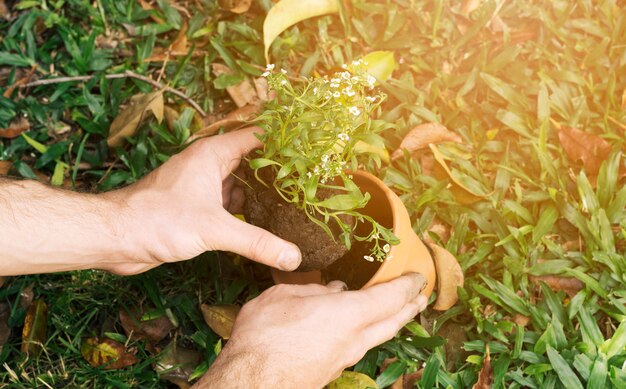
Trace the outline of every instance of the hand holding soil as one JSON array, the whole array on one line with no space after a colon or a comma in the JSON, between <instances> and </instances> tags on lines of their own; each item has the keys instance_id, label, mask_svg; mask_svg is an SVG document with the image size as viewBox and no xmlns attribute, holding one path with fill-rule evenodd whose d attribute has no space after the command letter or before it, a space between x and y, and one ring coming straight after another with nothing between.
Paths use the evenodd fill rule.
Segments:
<instances>
[{"instance_id":1,"label":"hand holding soil","mask_svg":"<svg viewBox=\"0 0 626 389\"><path fill-rule=\"evenodd\" d=\"M236 321L231 338L209 371L194 388L223 387L259 387L320 388L338 376L343 369L354 364L370 349L390 339L408 322L426 307L427 298L420 294L426 279L420 274L412 273L361 291L345 291L346 285L339 281L332 281L326 286L314 284L304 285L278 285L269 289L243 307Z\"/></svg>"}]
</instances>

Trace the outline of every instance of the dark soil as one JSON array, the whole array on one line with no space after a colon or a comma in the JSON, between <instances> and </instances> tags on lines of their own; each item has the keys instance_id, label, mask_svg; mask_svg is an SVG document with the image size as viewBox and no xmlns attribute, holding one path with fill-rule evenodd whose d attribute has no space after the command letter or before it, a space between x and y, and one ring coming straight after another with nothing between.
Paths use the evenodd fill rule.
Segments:
<instances>
[{"instance_id":1,"label":"dark soil","mask_svg":"<svg viewBox=\"0 0 626 389\"><path fill-rule=\"evenodd\" d=\"M244 208L244 212L247 222L265 229L280 237L297 245L302 253L302 262L297 271L309 271L323 269L345 255L348 251L338 238L334 240L320 227L309 219L303 211L284 201L271 185L274 179L269 169L262 169L258 174L270 187L266 187L257 180L252 170L246 165L244 169L245 179L249 186L244 186L246 201ZM324 199L337 194L333 191L323 189L318 191L318 198ZM339 238L340 228L332 221L329 226L335 236ZM352 217L344 218L344 222L353 223Z\"/></svg>"}]
</instances>

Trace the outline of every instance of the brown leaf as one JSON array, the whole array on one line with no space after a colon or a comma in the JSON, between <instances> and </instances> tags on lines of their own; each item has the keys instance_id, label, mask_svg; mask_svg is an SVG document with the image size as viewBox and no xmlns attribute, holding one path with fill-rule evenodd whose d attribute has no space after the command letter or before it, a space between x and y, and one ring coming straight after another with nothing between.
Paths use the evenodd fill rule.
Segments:
<instances>
[{"instance_id":1,"label":"brown leaf","mask_svg":"<svg viewBox=\"0 0 626 389\"><path fill-rule=\"evenodd\" d=\"M534 283L539 285L540 282L545 282L554 292L563 291L571 298L577 293L584 288L584 283L576 278L570 277L564 277L552 275L534 276L529 276L529 280Z\"/></svg>"},{"instance_id":2,"label":"brown leaf","mask_svg":"<svg viewBox=\"0 0 626 389\"><path fill-rule=\"evenodd\" d=\"M437 297L435 304L433 305L433 309L443 311L452 307L458 300L457 287L462 287L464 284L464 276L461 268L455 257L447 250L431 243L430 247L432 251L436 269L438 282Z\"/></svg>"},{"instance_id":3,"label":"brown leaf","mask_svg":"<svg viewBox=\"0 0 626 389\"><path fill-rule=\"evenodd\" d=\"M513 322L523 327L525 327L530 322L530 318L526 316L517 313L512 317Z\"/></svg>"},{"instance_id":4,"label":"brown leaf","mask_svg":"<svg viewBox=\"0 0 626 389\"><path fill-rule=\"evenodd\" d=\"M439 179L448 178L452 181L452 186L451 190L457 200L458 201L463 204L471 204L481 200L485 197L485 195L476 193L472 191L468 188L455 177L448 166L444 157L434 144L430 144L429 146L437 163L435 164L434 171L435 177Z\"/></svg>"},{"instance_id":5,"label":"brown leaf","mask_svg":"<svg viewBox=\"0 0 626 389\"><path fill-rule=\"evenodd\" d=\"M0 138L10 139L18 136L24 132L30 130L30 124L27 118L23 117L16 119L10 124L8 128L0 128Z\"/></svg>"},{"instance_id":6,"label":"brown leaf","mask_svg":"<svg viewBox=\"0 0 626 389\"><path fill-rule=\"evenodd\" d=\"M133 309L130 313L122 308L119 313L120 322L127 336L137 339L146 340L150 343L155 344L162 340L175 328L174 326L166 315L161 316L157 318L149 320L140 320L144 313Z\"/></svg>"},{"instance_id":7,"label":"brown leaf","mask_svg":"<svg viewBox=\"0 0 626 389\"><path fill-rule=\"evenodd\" d=\"M247 12L252 4L252 0L219 0L219 4L221 8L229 11L235 13L239 14Z\"/></svg>"},{"instance_id":8,"label":"brown leaf","mask_svg":"<svg viewBox=\"0 0 626 389\"><path fill-rule=\"evenodd\" d=\"M210 305L202 304L200 308L205 321L210 328L218 335L227 341L231 334L236 317L241 308L239 306L231 305Z\"/></svg>"},{"instance_id":9,"label":"brown leaf","mask_svg":"<svg viewBox=\"0 0 626 389\"><path fill-rule=\"evenodd\" d=\"M425 123L414 128L408 132L402 141L399 147L392 155L392 159L394 160L402 157L403 153L402 149L405 149L411 153L426 148L431 144L437 144L445 142L452 142L461 143L462 141L461 137L457 134L449 130L444 126L438 123Z\"/></svg>"},{"instance_id":10,"label":"brown leaf","mask_svg":"<svg viewBox=\"0 0 626 389\"><path fill-rule=\"evenodd\" d=\"M178 111L175 109L169 106L165 106L164 109L164 116L165 122L169 130L173 132L175 129L175 124L174 126L175 121L179 119L180 115Z\"/></svg>"},{"instance_id":11,"label":"brown leaf","mask_svg":"<svg viewBox=\"0 0 626 389\"><path fill-rule=\"evenodd\" d=\"M46 340L47 331L48 311L46 303L41 300L35 300L30 306L26 315L22 335L21 351L31 357L37 357L43 349L43 345Z\"/></svg>"},{"instance_id":12,"label":"brown leaf","mask_svg":"<svg viewBox=\"0 0 626 389\"><path fill-rule=\"evenodd\" d=\"M575 162L581 160L584 166L586 173L590 176L597 176L601 165L607 158L612 149L610 144L605 140L597 135L569 127L561 126L558 130L558 138L566 154L571 161Z\"/></svg>"},{"instance_id":13,"label":"brown leaf","mask_svg":"<svg viewBox=\"0 0 626 389\"><path fill-rule=\"evenodd\" d=\"M188 379L194 371L196 367L202 360L202 354L196 351L183 348L178 346L174 339L159 355L153 369L159 374L160 379L170 381L182 389L188 389L191 385Z\"/></svg>"},{"instance_id":14,"label":"brown leaf","mask_svg":"<svg viewBox=\"0 0 626 389\"><path fill-rule=\"evenodd\" d=\"M8 174L12 167L12 161L0 161L0 176L4 175L8 175Z\"/></svg>"},{"instance_id":15,"label":"brown leaf","mask_svg":"<svg viewBox=\"0 0 626 389\"><path fill-rule=\"evenodd\" d=\"M116 147L122 145L126 137L133 136L148 112L152 112L159 123L163 120L164 112L164 104L163 91L159 90L148 94L139 94L132 97L131 102L115 119L111 125L107 142L110 147Z\"/></svg>"},{"instance_id":16,"label":"brown leaf","mask_svg":"<svg viewBox=\"0 0 626 389\"><path fill-rule=\"evenodd\" d=\"M86 338L81 345L81 354L90 365L94 367L102 367L103 369L110 370L120 369L135 364L138 360L135 355L137 350L127 350L125 346L121 343L108 338Z\"/></svg>"},{"instance_id":17,"label":"brown leaf","mask_svg":"<svg viewBox=\"0 0 626 389\"><path fill-rule=\"evenodd\" d=\"M189 51L187 34L188 28L188 23L184 20L178 34L172 43L165 49L161 47L158 47L154 49L150 57L144 60L144 62L161 62L165 61L168 57L184 56L188 55L188 49Z\"/></svg>"},{"instance_id":18,"label":"brown leaf","mask_svg":"<svg viewBox=\"0 0 626 389\"><path fill-rule=\"evenodd\" d=\"M28 310L32 303L34 298L34 283L32 283L20 291L19 300L19 305L22 309L27 310Z\"/></svg>"},{"instance_id":19,"label":"brown leaf","mask_svg":"<svg viewBox=\"0 0 626 389\"><path fill-rule=\"evenodd\" d=\"M258 100L258 96L254 87L248 78L244 78L239 84L227 87L226 89L234 102L239 108L243 107ZM225 74L233 74L233 71L225 65L218 63L213 63L212 68L213 72L216 77Z\"/></svg>"},{"instance_id":20,"label":"brown leaf","mask_svg":"<svg viewBox=\"0 0 626 389\"><path fill-rule=\"evenodd\" d=\"M340 377L329 383L327 387L329 389L366 389L371 388L378 389L378 386L374 380L370 377L365 374L357 372L351 371L343 371L340 376Z\"/></svg>"},{"instance_id":21,"label":"brown leaf","mask_svg":"<svg viewBox=\"0 0 626 389\"><path fill-rule=\"evenodd\" d=\"M3 95L6 98L10 98L13 93L14 90L22 85L29 83L37 68L36 66L33 66L24 77L21 78L14 83L6 89ZM0 10L0 18L1 16L1 8ZM0 0L1 3L2 0Z\"/></svg>"},{"instance_id":22,"label":"brown leaf","mask_svg":"<svg viewBox=\"0 0 626 389\"><path fill-rule=\"evenodd\" d=\"M489 345L486 344L485 356L483 360L483 365L478 378L477 382L473 385L472 389L491 389L491 385L493 384L493 372L491 364L490 355Z\"/></svg>"},{"instance_id":23,"label":"brown leaf","mask_svg":"<svg viewBox=\"0 0 626 389\"><path fill-rule=\"evenodd\" d=\"M231 131L240 128L244 126L261 112L262 106L261 102L257 102L238 109L230 113L222 119L212 123L197 132L187 140L188 144L200 138L213 135L223 128L227 131Z\"/></svg>"},{"instance_id":24,"label":"brown leaf","mask_svg":"<svg viewBox=\"0 0 626 389\"><path fill-rule=\"evenodd\" d=\"M10 11L4 0L0 0L0 19L4 19L9 20L11 17Z\"/></svg>"}]
</instances>

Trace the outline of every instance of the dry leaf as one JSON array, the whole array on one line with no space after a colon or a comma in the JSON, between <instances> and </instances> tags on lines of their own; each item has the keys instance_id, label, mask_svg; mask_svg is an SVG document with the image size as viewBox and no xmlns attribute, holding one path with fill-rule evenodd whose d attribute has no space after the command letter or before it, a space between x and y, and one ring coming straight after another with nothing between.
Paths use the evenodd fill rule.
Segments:
<instances>
[{"instance_id":1,"label":"dry leaf","mask_svg":"<svg viewBox=\"0 0 626 389\"><path fill-rule=\"evenodd\" d=\"M543 282L547 284L554 292L563 291L571 298L577 293L584 288L583 282L576 278L570 277L564 277L552 275L534 276L530 275L529 278L530 281L536 284Z\"/></svg>"},{"instance_id":2,"label":"dry leaf","mask_svg":"<svg viewBox=\"0 0 626 389\"><path fill-rule=\"evenodd\" d=\"M156 47L150 57L144 60L144 62L161 62L165 61L168 57L184 56L188 55L188 50L189 50L187 37L188 25L189 24L184 20L177 36L171 44L165 49L161 47Z\"/></svg>"},{"instance_id":3,"label":"dry leaf","mask_svg":"<svg viewBox=\"0 0 626 389\"><path fill-rule=\"evenodd\" d=\"M154 319L148 320L140 320L144 312L131 311L130 313L124 309L120 309L119 316L121 324L127 336L137 339L146 339L150 344L155 344L162 340L175 328L167 316L164 315Z\"/></svg>"},{"instance_id":4,"label":"dry leaf","mask_svg":"<svg viewBox=\"0 0 626 389\"><path fill-rule=\"evenodd\" d=\"M448 178L452 181L452 186L451 190L455 196L456 199L462 204L471 204L481 200L485 196L472 191L463 184L457 179L456 179L447 165L444 157L434 145L430 144L429 146L437 163L434 168L435 177L439 179Z\"/></svg>"},{"instance_id":5,"label":"dry leaf","mask_svg":"<svg viewBox=\"0 0 626 389\"><path fill-rule=\"evenodd\" d=\"M46 303L41 300L35 300L30 306L26 315L22 335L21 351L31 357L35 357L39 355L43 349L43 345L46 340L47 331L48 311Z\"/></svg>"},{"instance_id":6,"label":"dry leaf","mask_svg":"<svg viewBox=\"0 0 626 389\"><path fill-rule=\"evenodd\" d=\"M402 149L406 149L410 153L429 147L430 144L439 144L445 142L452 142L461 143L462 141L461 137L455 133L450 131L444 126L438 123L425 123L418 126L409 131L402 141L399 147L392 155L392 159L394 160L402 157L403 153Z\"/></svg>"},{"instance_id":7,"label":"dry leaf","mask_svg":"<svg viewBox=\"0 0 626 389\"><path fill-rule=\"evenodd\" d=\"M7 88L3 94L4 98L10 98L13 93L15 89L30 82L32 77L35 73L38 67L34 66L33 66L26 74ZM0 18L1 16L1 9L0 11ZM2 0L0 0L1 3Z\"/></svg>"},{"instance_id":8,"label":"dry leaf","mask_svg":"<svg viewBox=\"0 0 626 389\"><path fill-rule=\"evenodd\" d=\"M139 94L132 97L131 102L115 119L111 125L107 142L110 147L116 147L122 145L126 137L133 136L144 118L147 112L152 112L159 123L163 120L164 112L164 104L163 91L159 90L148 94Z\"/></svg>"},{"instance_id":9,"label":"dry leaf","mask_svg":"<svg viewBox=\"0 0 626 389\"><path fill-rule=\"evenodd\" d=\"M263 28L265 55L266 60L269 64L269 49L274 39L289 27L303 20L331 13L337 13L339 10L339 2L336 0L281 0L270 9L264 22Z\"/></svg>"},{"instance_id":10,"label":"dry leaf","mask_svg":"<svg viewBox=\"0 0 626 389\"><path fill-rule=\"evenodd\" d=\"M259 99L258 98L256 90L248 78L244 78L239 84L227 87L226 89L232 99L239 108L243 107ZM211 65L215 77L225 74L229 75L235 73L229 68L223 64L215 63Z\"/></svg>"},{"instance_id":11,"label":"dry leaf","mask_svg":"<svg viewBox=\"0 0 626 389\"><path fill-rule=\"evenodd\" d=\"M512 317L513 322L523 327L525 327L530 322L530 318L526 316L517 313Z\"/></svg>"},{"instance_id":12,"label":"dry leaf","mask_svg":"<svg viewBox=\"0 0 626 389\"><path fill-rule=\"evenodd\" d=\"M4 138L9 139L14 138L27 131L30 129L30 124L27 118L22 117L17 119L16 119L10 124L8 128L3 128L5 129L0 128L0 138Z\"/></svg>"},{"instance_id":13,"label":"dry leaf","mask_svg":"<svg viewBox=\"0 0 626 389\"><path fill-rule=\"evenodd\" d=\"M107 370L113 370L131 366L139 361L135 356L136 350L127 350L124 344L108 338L98 339L100 338L86 338L81 345L81 354L90 365L94 367L101 367Z\"/></svg>"},{"instance_id":14,"label":"dry leaf","mask_svg":"<svg viewBox=\"0 0 626 389\"><path fill-rule=\"evenodd\" d=\"M34 283L32 283L20 291L19 300L19 305L21 309L27 310L29 309L33 301L34 297Z\"/></svg>"},{"instance_id":15,"label":"dry leaf","mask_svg":"<svg viewBox=\"0 0 626 389\"><path fill-rule=\"evenodd\" d=\"M200 308L205 321L210 328L218 335L227 341L231 334L235 320L241 308L239 306L231 305L211 305L202 304Z\"/></svg>"},{"instance_id":16,"label":"dry leaf","mask_svg":"<svg viewBox=\"0 0 626 389\"><path fill-rule=\"evenodd\" d=\"M575 162L581 160L583 163L586 173L590 176L597 176L602 163L607 159L612 148L610 144L605 140L597 135L569 127L561 126L558 130L558 138L566 154L571 161Z\"/></svg>"},{"instance_id":17,"label":"dry leaf","mask_svg":"<svg viewBox=\"0 0 626 389\"><path fill-rule=\"evenodd\" d=\"M258 78L253 79L256 92L258 99L265 102L266 101L270 100L269 94L268 91L268 83L266 78L262 77L258 77Z\"/></svg>"},{"instance_id":18,"label":"dry leaf","mask_svg":"<svg viewBox=\"0 0 626 389\"><path fill-rule=\"evenodd\" d=\"M493 372L491 364L490 355L489 345L486 344L485 356L483 360L483 366L479 374L477 382L473 385L472 389L491 389L491 385L493 384Z\"/></svg>"},{"instance_id":19,"label":"dry leaf","mask_svg":"<svg viewBox=\"0 0 626 389\"><path fill-rule=\"evenodd\" d=\"M452 307L458 300L457 287L462 287L464 284L464 276L461 268L457 260L450 252L443 248L434 244L429 246L432 251L436 269L438 282L437 297L435 304L433 305L433 309L443 311Z\"/></svg>"},{"instance_id":20,"label":"dry leaf","mask_svg":"<svg viewBox=\"0 0 626 389\"><path fill-rule=\"evenodd\" d=\"M202 354L196 351L183 348L178 346L174 339L159 355L153 369L159 374L159 378L173 383L182 389L188 389L191 385L188 379L194 371L196 367L202 360Z\"/></svg>"},{"instance_id":21,"label":"dry leaf","mask_svg":"<svg viewBox=\"0 0 626 389\"><path fill-rule=\"evenodd\" d=\"M186 142L190 143L200 138L213 135L223 128L227 131L230 131L245 126L260 113L262 109L262 104L259 102L254 103L238 109L230 113L222 119L212 123L206 127L194 133Z\"/></svg>"},{"instance_id":22,"label":"dry leaf","mask_svg":"<svg viewBox=\"0 0 626 389\"><path fill-rule=\"evenodd\" d=\"M165 106L164 109L164 116L165 122L169 130L173 132L175 131L175 124L174 126L175 121L179 119L180 115L178 111L175 109L169 106Z\"/></svg>"},{"instance_id":23,"label":"dry leaf","mask_svg":"<svg viewBox=\"0 0 626 389\"><path fill-rule=\"evenodd\" d=\"M343 371L339 378L329 383L327 387L329 389L366 389L371 388L378 389L378 386L374 380L370 377L362 373L351 371Z\"/></svg>"},{"instance_id":24,"label":"dry leaf","mask_svg":"<svg viewBox=\"0 0 626 389\"><path fill-rule=\"evenodd\" d=\"M12 161L0 161L0 176L4 175L8 175L9 172L12 167Z\"/></svg>"},{"instance_id":25,"label":"dry leaf","mask_svg":"<svg viewBox=\"0 0 626 389\"><path fill-rule=\"evenodd\" d=\"M229 11L235 13L239 14L247 12L251 6L253 0L219 0L219 4L221 8Z\"/></svg>"}]
</instances>

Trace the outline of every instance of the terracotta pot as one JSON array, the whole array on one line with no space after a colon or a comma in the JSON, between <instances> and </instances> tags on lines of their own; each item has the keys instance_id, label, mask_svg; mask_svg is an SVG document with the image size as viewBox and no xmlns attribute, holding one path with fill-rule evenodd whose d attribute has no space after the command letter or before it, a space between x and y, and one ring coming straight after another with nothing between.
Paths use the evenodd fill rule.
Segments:
<instances>
[{"instance_id":1,"label":"terracotta pot","mask_svg":"<svg viewBox=\"0 0 626 389\"><path fill-rule=\"evenodd\" d=\"M436 280L435 266L430 253L413 230L408 211L398 196L379 179L368 173L360 171L352 173L354 182L361 188L362 192L370 192L371 198L367 205L361 212L372 217L380 223L392 228L393 232L400 240L400 244L391 248L392 259L380 263L373 276L365 283L364 288L391 280L403 274L411 272L417 272L422 274L426 277L428 284L422 293L428 296L432 293ZM308 272L286 272L272 269L272 276L275 283L299 284L316 283L323 283L320 271ZM363 265L365 260L361 257L353 258L354 266Z\"/></svg>"}]
</instances>

